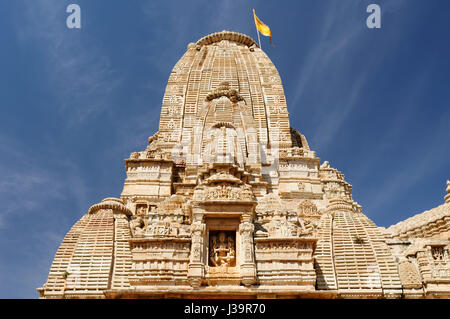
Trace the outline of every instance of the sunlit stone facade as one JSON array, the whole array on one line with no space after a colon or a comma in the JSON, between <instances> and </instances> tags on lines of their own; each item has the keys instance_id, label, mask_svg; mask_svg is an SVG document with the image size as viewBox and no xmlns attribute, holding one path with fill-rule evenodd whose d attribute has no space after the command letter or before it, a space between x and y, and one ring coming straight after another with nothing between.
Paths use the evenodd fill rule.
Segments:
<instances>
[{"instance_id":1,"label":"sunlit stone facade","mask_svg":"<svg viewBox=\"0 0 450 319\"><path fill-rule=\"evenodd\" d=\"M151 137L145 150L133 153L125 160L126 178L120 199L108 198L93 206L68 232L56 254L46 283L38 291L42 298L208 298L212 297L273 298L417 298L450 296L449 224L450 212L450 195L446 196L445 204L386 229L378 227L362 213L362 208L352 198L352 186L344 180L344 175L326 161L322 162L309 147L305 136L291 126L281 79L273 63L249 36L233 32L225 31L209 35L187 46L187 50L171 72L162 103L159 130Z\"/></svg>"}]
</instances>

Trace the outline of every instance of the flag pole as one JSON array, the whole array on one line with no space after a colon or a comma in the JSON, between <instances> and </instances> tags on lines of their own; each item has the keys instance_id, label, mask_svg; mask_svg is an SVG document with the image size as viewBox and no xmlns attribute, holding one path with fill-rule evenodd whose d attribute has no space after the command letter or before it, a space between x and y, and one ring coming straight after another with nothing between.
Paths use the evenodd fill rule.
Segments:
<instances>
[{"instance_id":1,"label":"flag pole","mask_svg":"<svg viewBox=\"0 0 450 319\"><path fill-rule=\"evenodd\" d=\"M261 49L261 45L260 40L259 30L257 28L258 40L260 49Z\"/></svg>"},{"instance_id":2,"label":"flag pole","mask_svg":"<svg viewBox=\"0 0 450 319\"><path fill-rule=\"evenodd\" d=\"M255 22L255 27L257 31L258 41L260 49L261 49L261 45L259 31L256 25L256 20ZM253 8L254 19L255 21L255 11Z\"/></svg>"}]
</instances>

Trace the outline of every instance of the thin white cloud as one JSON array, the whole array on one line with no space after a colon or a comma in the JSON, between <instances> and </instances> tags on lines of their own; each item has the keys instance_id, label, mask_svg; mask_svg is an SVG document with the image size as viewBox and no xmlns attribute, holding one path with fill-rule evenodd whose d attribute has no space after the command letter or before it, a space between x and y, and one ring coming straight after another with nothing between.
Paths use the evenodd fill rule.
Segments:
<instances>
[{"instance_id":1,"label":"thin white cloud","mask_svg":"<svg viewBox=\"0 0 450 319\"><path fill-rule=\"evenodd\" d=\"M45 60L45 69L49 74L42 74L42 81L47 82L47 86L58 102L54 104L58 111L66 115L62 117L71 125L76 125L85 122L88 117L94 117L105 111L112 100L112 93L121 81L120 75L115 72L105 51L86 29L76 30L70 30L66 27L65 20L67 16L65 8L67 3L48 0L37 0L17 5L17 10L21 15L14 19L18 39L23 48L29 48L44 56Z\"/></svg>"},{"instance_id":2,"label":"thin white cloud","mask_svg":"<svg viewBox=\"0 0 450 319\"><path fill-rule=\"evenodd\" d=\"M353 83L349 93L348 99L338 106L329 111L321 120L319 125L317 126L314 134L311 140L313 144L320 146L320 149L324 149L335 138L336 134L350 114L354 107L358 105L361 97L363 87L367 81L368 72L361 72L359 75L357 80Z\"/></svg>"},{"instance_id":3,"label":"thin white cloud","mask_svg":"<svg viewBox=\"0 0 450 319\"><path fill-rule=\"evenodd\" d=\"M443 143L439 140L435 140L432 144L427 146L426 152L418 152L413 160L405 164L396 174L392 174L386 178L385 183L379 186L377 191L374 192L374 195L366 205L367 211L374 212L380 211L383 206L390 202L396 197L407 192L414 186L418 184L425 177L430 175L435 172L440 170L448 164L448 159L444 156L449 153L450 148L448 144ZM438 131L442 132L447 129L447 124L441 123ZM420 212L402 212L409 215ZM450 111L447 115L447 121L450 121ZM433 166L429 164L433 162Z\"/></svg>"},{"instance_id":4,"label":"thin white cloud","mask_svg":"<svg viewBox=\"0 0 450 319\"><path fill-rule=\"evenodd\" d=\"M406 159L400 169L395 170L386 177L381 184L377 185L371 192L371 195L366 203L362 203L365 212L373 215L378 212L385 212L386 210L395 199L404 195L413 187L421 183L423 179L437 172L443 172L448 171L448 159L446 155L450 152L450 144L445 142L448 135L448 123L450 123L450 110L448 110L441 115L440 121L430 128L429 132L423 133L433 137L429 139L424 137L427 143L411 150L412 156L409 153L405 155ZM371 163L369 173L374 171L378 158L369 159L369 153L367 160ZM387 131L381 139L382 140L394 135L391 131L398 131L393 124L392 129ZM407 128L399 116L396 123L401 131ZM421 212L417 211L409 212L398 212L398 216L410 216ZM420 90L416 90L416 92L412 93L410 98L405 99L406 102L418 97ZM386 150L382 151L375 146L373 147L382 154L386 154ZM415 83L417 85L427 78L422 78ZM442 178L442 182L445 182L445 174ZM403 218L399 217L395 222L399 221ZM408 111L407 107L402 110Z\"/></svg>"},{"instance_id":5,"label":"thin white cloud","mask_svg":"<svg viewBox=\"0 0 450 319\"><path fill-rule=\"evenodd\" d=\"M321 112L316 112L316 117L309 120L315 123L313 133L310 143L324 150L333 141L337 133L348 118L355 107L363 105L362 97L364 86L372 73L382 65L387 55L387 50L382 51L367 62L364 68L351 73L356 77L345 79L346 72L342 72L342 77L334 87L324 87L324 83L329 83L330 70L343 70L350 69L351 65L342 66L341 56L346 55L345 61L353 61L348 55L359 54L348 49L358 41L362 42L367 39L362 38L366 29L364 18L366 14L365 10L358 14L354 14L365 8L361 4L350 1L333 2L325 7L326 11L320 24L322 28L317 34L317 39L312 46L303 48L308 52L299 69L292 101L289 107L294 108L303 104L303 98L306 92L321 92L317 98L321 106ZM383 9L390 13L394 13L401 8L404 2L394 5L387 3L382 5ZM339 92L340 100L336 100L335 90L339 90L343 83L350 83L349 87L345 86L346 92ZM389 53L395 48L397 40L390 34L388 39L394 39L391 44Z\"/></svg>"},{"instance_id":6,"label":"thin white cloud","mask_svg":"<svg viewBox=\"0 0 450 319\"><path fill-rule=\"evenodd\" d=\"M335 36L330 39L331 32L336 35L337 31L333 26L339 20L341 20L340 16L337 12L342 4L342 3L334 2L328 6L323 21L321 22L322 28L318 34L316 44L313 46L303 48L309 51L306 58L302 62L301 66L298 72L299 76L295 82L298 83L296 87L294 96L291 103L291 107L298 105L309 81L310 81L312 75L319 67L323 67L323 57L327 55L330 50L329 47L336 47L335 43L341 41L341 38L347 36L346 32L341 32L336 36ZM348 9L348 6L343 5Z\"/></svg>"},{"instance_id":7,"label":"thin white cloud","mask_svg":"<svg viewBox=\"0 0 450 319\"><path fill-rule=\"evenodd\" d=\"M44 214L41 210L55 200L67 200L69 196L75 197L78 206L73 208L81 210L86 200L86 194L87 188L82 180L80 179L76 165L65 159L58 157L53 157L51 150L36 159L36 154L30 153L22 143L13 138L0 135L0 150L4 155L0 160L0 174L2 178L0 182L0 200L3 204L0 213L1 227L7 227L10 216L19 214L25 216L29 213L33 213L37 219L40 214ZM46 163L45 167L42 163Z\"/></svg>"},{"instance_id":8,"label":"thin white cloud","mask_svg":"<svg viewBox=\"0 0 450 319\"><path fill-rule=\"evenodd\" d=\"M35 289L44 283L57 248L61 243L71 224L76 220L80 218L82 213L86 212L88 188L80 176L78 167L68 159L57 155L58 151L47 147L46 152L36 153L26 147L22 141L0 134L0 177L0 201L2 205L0 212L0 234L2 235L0 249L0 288L0 294L5 298L28 298L37 297ZM18 245L22 248L18 250L13 248Z\"/></svg>"},{"instance_id":9,"label":"thin white cloud","mask_svg":"<svg viewBox=\"0 0 450 319\"><path fill-rule=\"evenodd\" d=\"M355 184L361 183L370 176L373 172L374 167L383 155L387 152L392 152L395 147L400 143L405 131L407 130L411 120L416 116L418 111L423 106L417 102L422 100L424 93L423 88L428 82L432 81L432 74L430 73L431 65L427 63L422 65L422 69L418 71L416 76L409 79L411 81L403 83L402 87L398 89L398 95L400 98L393 106L390 118L386 118L385 125L377 133L378 138L377 143L373 143L367 151L363 153L364 156L359 160L356 168L352 175L352 178Z\"/></svg>"}]
</instances>

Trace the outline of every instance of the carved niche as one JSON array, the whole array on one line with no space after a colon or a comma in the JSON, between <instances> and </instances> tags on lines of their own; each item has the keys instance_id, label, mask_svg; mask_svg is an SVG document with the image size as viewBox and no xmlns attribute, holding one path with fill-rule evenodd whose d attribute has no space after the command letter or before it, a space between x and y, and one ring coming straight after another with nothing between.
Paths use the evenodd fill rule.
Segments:
<instances>
[{"instance_id":1,"label":"carved niche","mask_svg":"<svg viewBox=\"0 0 450 319\"><path fill-rule=\"evenodd\" d=\"M236 267L236 247L235 243L236 241L235 236L236 238L235 232L215 231L217 232L210 232L209 249L209 267Z\"/></svg>"},{"instance_id":2,"label":"carved niche","mask_svg":"<svg viewBox=\"0 0 450 319\"><path fill-rule=\"evenodd\" d=\"M309 200L303 200L298 206L298 215L304 228L312 231L317 229L321 215L318 210L316 205L312 202Z\"/></svg>"},{"instance_id":3,"label":"carved niche","mask_svg":"<svg viewBox=\"0 0 450 319\"><path fill-rule=\"evenodd\" d=\"M431 274L433 278L440 279L446 279L446 280L450 279L450 262L448 250L446 246L442 245L437 246L429 246L427 252L428 250L428 259L431 266Z\"/></svg>"}]
</instances>

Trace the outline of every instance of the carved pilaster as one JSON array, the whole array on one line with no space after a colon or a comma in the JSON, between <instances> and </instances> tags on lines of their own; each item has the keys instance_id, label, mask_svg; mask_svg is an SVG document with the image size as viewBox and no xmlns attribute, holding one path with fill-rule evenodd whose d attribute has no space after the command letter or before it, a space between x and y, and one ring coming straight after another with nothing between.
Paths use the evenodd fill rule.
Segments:
<instances>
[{"instance_id":1,"label":"carved pilaster","mask_svg":"<svg viewBox=\"0 0 450 319\"><path fill-rule=\"evenodd\" d=\"M247 286L251 285L256 283L256 267L254 257L254 249L253 240L254 224L249 221L249 218L245 218L245 216L242 217L243 222L239 226L239 230L241 241L241 269L242 283Z\"/></svg>"},{"instance_id":2,"label":"carved pilaster","mask_svg":"<svg viewBox=\"0 0 450 319\"><path fill-rule=\"evenodd\" d=\"M198 220L196 220L191 226L191 235L192 241L189 267L188 274L188 278L190 283L192 287L200 287L202 281L204 277L205 272L204 267L204 240L206 228L206 224L205 224Z\"/></svg>"}]
</instances>

